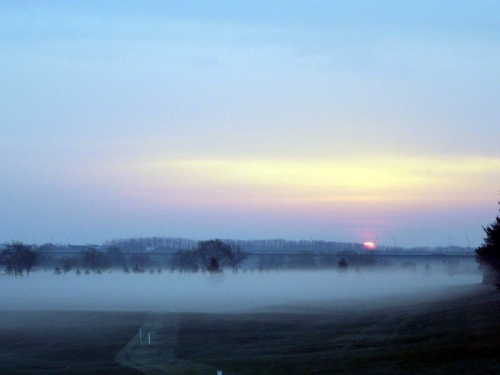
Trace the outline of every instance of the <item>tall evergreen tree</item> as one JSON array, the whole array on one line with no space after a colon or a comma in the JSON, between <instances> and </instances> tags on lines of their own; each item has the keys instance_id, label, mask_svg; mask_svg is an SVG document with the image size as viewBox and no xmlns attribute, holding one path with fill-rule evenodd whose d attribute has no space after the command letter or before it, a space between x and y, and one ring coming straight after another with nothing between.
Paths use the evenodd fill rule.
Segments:
<instances>
[{"instance_id":1,"label":"tall evergreen tree","mask_svg":"<svg viewBox=\"0 0 500 375\"><path fill-rule=\"evenodd\" d=\"M479 264L480 268L483 272L483 283L486 284L495 285L500 289L500 218L498 215L494 222L483 228L486 234L484 242L480 247L476 249L476 260Z\"/></svg>"}]
</instances>

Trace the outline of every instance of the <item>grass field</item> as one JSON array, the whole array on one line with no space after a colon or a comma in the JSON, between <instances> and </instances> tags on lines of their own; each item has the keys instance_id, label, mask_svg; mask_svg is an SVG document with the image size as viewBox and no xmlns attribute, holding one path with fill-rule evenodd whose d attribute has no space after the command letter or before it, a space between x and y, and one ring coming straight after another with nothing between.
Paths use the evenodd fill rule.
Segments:
<instances>
[{"instance_id":1,"label":"grass field","mask_svg":"<svg viewBox=\"0 0 500 375\"><path fill-rule=\"evenodd\" d=\"M239 314L78 312L0 312L0 374L214 374L221 369L225 375L231 374L500 374L500 293L493 288L477 285L450 287L440 292L368 301L329 302L279 305ZM151 333L152 346L140 346L138 328Z\"/></svg>"},{"instance_id":2,"label":"grass field","mask_svg":"<svg viewBox=\"0 0 500 375\"><path fill-rule=\"evenodd\" d=\"M409 303L371 309L353 305L331 310L326 309L315 315L305 314L217 315L186 315L182 317L176 354L177 358L209 364L224 369L227 374L413 374L500 374L500 300L495 291L481 289L449 300L445 303L431 302Z\"/></svg>"},{"instance_id":3,"label":"grass field","mask_svg":"<svg viewBox=\"0 0 500 375\"><path fill-rule=\"evenodd\" d=\"M49 375L56 374L122 374L126 375L141 374L136 370L123 367L114 360L116 354L130 339L142 325L146 317L144 313L65 312L53 312L24 311L20 312L0 312L0 374L38 375L45 374Z\"/></svg>"}]
</instances>

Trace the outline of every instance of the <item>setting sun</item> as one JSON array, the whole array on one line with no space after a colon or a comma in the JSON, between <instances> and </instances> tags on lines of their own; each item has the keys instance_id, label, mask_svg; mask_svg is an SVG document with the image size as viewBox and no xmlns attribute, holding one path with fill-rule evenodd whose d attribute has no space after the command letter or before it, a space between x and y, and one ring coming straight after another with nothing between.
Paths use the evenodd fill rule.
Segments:
<instances>
[{"instance_id":1,"label":"setting sun","mask_svg":"<svg viewBox=\"0 0 500 375\"><path fill-rule=\"evenodd\" d=\"M375 250L376 246L374 242L368 241L370 242L367 242L363 243L363 247L368 250Z\"/></svg>"}]
</instances>

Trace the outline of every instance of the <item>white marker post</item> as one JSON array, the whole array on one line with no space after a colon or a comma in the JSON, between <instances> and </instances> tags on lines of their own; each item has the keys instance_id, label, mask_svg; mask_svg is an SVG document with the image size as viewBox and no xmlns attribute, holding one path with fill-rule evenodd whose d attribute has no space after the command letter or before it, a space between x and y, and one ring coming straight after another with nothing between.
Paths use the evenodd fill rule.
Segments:
<instances>
[{"instance_id":1,"label":"white marker post","mask_svg":"<svg viewBox=\"0 0 500 375\"><path fill-rule=\"evenodd\" d=\"M151 346L151 336L149 331L148 334L148 346Z\"/></svg>"},{"instance_id":2,"label":"white marker post","mask_svg":"<svg viewBox=\"0 0 500 375\"><path fill-rule=\"evenodd\" d=\"M222 375L222 371L217 371L217 375Z\"/></svg>"}]
</instances>

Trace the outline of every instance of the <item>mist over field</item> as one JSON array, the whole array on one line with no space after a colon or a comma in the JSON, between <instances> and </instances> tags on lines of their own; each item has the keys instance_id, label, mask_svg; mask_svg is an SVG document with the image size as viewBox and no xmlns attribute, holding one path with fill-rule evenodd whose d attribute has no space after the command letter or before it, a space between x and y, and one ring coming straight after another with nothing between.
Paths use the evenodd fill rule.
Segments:
<instances>
[{"instance_id":1,"label":"mist over field","mask_svg":"<svg viewBox=\"0 0 500 375\"><path fill-rule=\"evenodd\" d=\"M125 274L118 270L100 275L76 275L73 271L64 276L55 275L50 271L35 271L28 277L18 277L0 276L0 294L2 298L0 310L65 310L184 312L239 312L262 309L273 306L290 304L313 305L318 302L333 305L347 300L364 301L371 304L382 298L394 296L395 300L403 296L422 296L431 292L442 292L444 296L451 286L479 284L482 277L477 273L461 273L451 277L441 270L434 270L431 275L425 275L423 271L413 272L393 269L389 271L351 271L343 273L330 270L297 271L244 272L213 275L206 273L181 274L164 272L160 274Z\"/></svg>"},{"instance_id":2,"label":"mist over field","mask_svg":"<svg viewBox=\"0 0 500 375\"><path fill-rule=\"evenodd\" d=\"M500 1L282 1L135 1L23 1L0 1L0 101L2 105L0 155L0 375L151 374L262 374L275 375L458 374L479 375L500 373L500 220L498 213L500 166L498 99L500 95Z\"/></svg>"}]
</instances>

